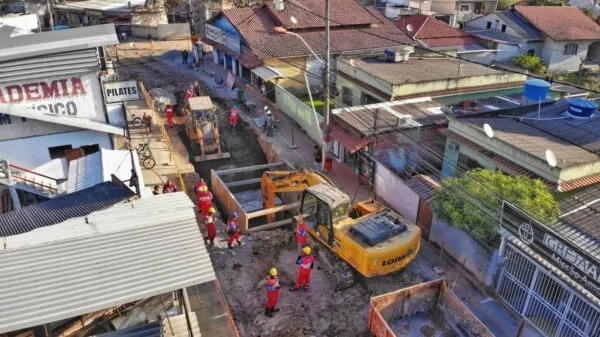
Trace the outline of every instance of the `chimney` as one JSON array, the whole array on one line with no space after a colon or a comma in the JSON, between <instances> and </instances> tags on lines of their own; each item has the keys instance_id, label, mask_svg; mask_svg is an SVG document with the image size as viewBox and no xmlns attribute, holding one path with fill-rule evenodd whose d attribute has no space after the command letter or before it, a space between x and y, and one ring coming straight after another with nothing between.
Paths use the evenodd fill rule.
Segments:
<instances>
[{"instance_id":1,"label":"chimney","mask_svg":"<svg viewBox=\"0 0 600 337\"><path fill-rule=\"evenodd\" d=\"M284 0L274 0L274 5L276 10L279 11L283 11L285 9L285 5Z\"/></svg>"}]
</instances>

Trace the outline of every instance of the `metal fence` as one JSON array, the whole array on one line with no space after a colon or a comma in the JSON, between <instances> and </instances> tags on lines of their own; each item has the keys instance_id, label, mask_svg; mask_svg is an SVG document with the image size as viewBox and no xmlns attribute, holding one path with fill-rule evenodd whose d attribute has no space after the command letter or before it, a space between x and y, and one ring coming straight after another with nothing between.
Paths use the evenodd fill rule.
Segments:
<instances>
[{"instance_id":1,"label":"metal fence","mask_svg":"<svg viewBox=\"0 0 600 337\"><path fill-rule=\"evenodd\" d=\"M525 318L547 337L600 337L600 308L591 304L585 300L547 270L538 264L516 247L507 243L505 255L506 263L502 271L497 288L498 295L513 309Z\"/></svg>"}]
</instances>

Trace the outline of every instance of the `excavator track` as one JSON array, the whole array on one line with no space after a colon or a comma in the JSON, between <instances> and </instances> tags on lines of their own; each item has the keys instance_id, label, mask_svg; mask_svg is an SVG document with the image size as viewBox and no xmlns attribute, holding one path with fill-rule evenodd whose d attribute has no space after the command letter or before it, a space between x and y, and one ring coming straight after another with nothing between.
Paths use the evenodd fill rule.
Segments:
<instances>
[{"instance_id":1,"label":"excavator track","mask_svg":"<svg viewBox=\"0 0 600 337\"><path fill-rule=\"evenodd\" d=\"M355 284L355 279L353 270L351 266L333 253L328 248L312 240L317 245L314 245L316 249L316 255L319 261L333 280L335 291L338 291L350 288Z\"/></svg>"}]
</instances>

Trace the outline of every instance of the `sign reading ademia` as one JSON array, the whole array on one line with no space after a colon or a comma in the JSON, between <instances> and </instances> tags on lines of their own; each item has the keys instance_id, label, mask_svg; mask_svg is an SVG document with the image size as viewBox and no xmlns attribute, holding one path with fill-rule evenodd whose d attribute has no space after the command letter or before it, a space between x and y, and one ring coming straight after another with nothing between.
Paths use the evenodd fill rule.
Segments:
<instances>
[{"instance_id":1,"label":"sign reading ademia","mask_svg":"<svg viewBox=\"0 0 600 337\"><path fill-rule=\"evenodd\" d=\"M137 81L133 80L131 81L109 82L104 83L105 98L107 103L111 103L127 101L138 100L140 99L139 91Z\"/></svg>"},{"instance_id":2,"label":"sign reading ademia","mask_svg":"<svg viewBox=\"0 0 600 337\"><path fill-rule=\"evenodd\" d=\"M570 277L576 282L594 294L600 294L600 261L598 257L594 257L567 240L547 226L532 218L519 208L511 203L504 201L502 211L502 218L501 223L502 227L548 261L554 266L558 268Z\"/></svg>"}]
</instances>

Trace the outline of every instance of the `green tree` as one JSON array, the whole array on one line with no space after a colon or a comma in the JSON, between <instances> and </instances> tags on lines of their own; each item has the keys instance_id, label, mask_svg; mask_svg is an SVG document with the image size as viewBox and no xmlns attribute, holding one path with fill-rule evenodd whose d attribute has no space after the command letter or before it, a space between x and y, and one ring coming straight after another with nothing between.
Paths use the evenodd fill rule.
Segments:
<instances>
[{"instance_id":1,"label":"green tree","mask_svg":"<svg viewBox=\"0 0 600 337\"><path fill-rule=\"evenodd\" d=\"M529 71L542 74L546 72L546 68L542 60L537 56L533 54L527 54L513 57L513 62L518 66Z\"/></svg>"},{"instance_id":2,"label":"green tree","mask_svg":"<svg viewBox=\"0 0 600 337\"><path fill-rule=\"evenodd\" d=\"M455 178L449 178L442 181L442 188L434 191L432 204L434 213L437 217L446 221L453 226L471 233L474 238L485 240L492 240L499 235L499 219L492 215L500 212L503 198L515 204L528 212L536 218L546 224L553 224L561 213L557 203L545 184L540 179L533 179L523 176L512 176L506 175L501 172L482 169L468 171L463 177Z\"/></svg>"}]
</instances>

